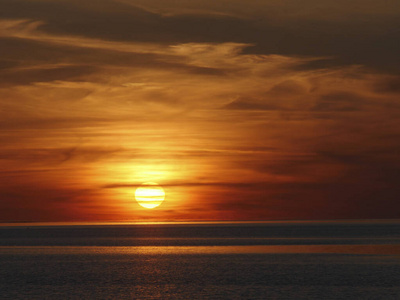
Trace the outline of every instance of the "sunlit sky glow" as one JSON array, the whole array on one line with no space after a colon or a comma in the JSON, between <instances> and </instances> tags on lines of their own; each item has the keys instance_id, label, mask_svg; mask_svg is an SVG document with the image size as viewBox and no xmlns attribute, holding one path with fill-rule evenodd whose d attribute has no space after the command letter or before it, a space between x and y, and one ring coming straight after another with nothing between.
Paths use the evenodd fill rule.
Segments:
<instances>
[{"instance_id":1,"label":"sunlit sky glow","mask_svg":"<svg viewBox=\"0 0 400 300\"><path fill-rule=\"evenodd\" d=\"M398 1L354 0L251 1L223 0L208 1L132 0L0 0L0 221L134 221L389 218L398 218L400 193L400 124L400 60L400 6ZM154 211L145 209L135 202L135 189L145 182L158 182L164 189L168 199Z\"/></svg>"}]
</instances>

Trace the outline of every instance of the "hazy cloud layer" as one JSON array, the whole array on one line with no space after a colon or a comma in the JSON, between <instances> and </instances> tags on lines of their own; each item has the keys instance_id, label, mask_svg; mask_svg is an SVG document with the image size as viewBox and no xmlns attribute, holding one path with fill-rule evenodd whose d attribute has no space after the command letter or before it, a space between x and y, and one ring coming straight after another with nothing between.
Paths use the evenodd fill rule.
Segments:
<instances>
[{"instance_id":1,"label":"hazy cloud layer","mask_svg":"<svg viewBox=\"0 0 400 300\"><path fill-rule=\"evenodd\" d=\"M396 41L400 38L398 29L400 25L398 16L400 12L397 1L353 1L349 2L327 1L292 1L288 2L266 1L230 1L198 2L132 1L50 1L2 0L0 4L0 18L9 19L27 19L41 22L40 28L46 32L65 35L76 35L109 40L171 44L194 42L203 43L220 43L225 42L252 43L255 47L247 49L250 53L296 55L327 55L334 56L338 64L363 64L375 68L398 73L400 45Z\"/></svg>"}]
</instances>

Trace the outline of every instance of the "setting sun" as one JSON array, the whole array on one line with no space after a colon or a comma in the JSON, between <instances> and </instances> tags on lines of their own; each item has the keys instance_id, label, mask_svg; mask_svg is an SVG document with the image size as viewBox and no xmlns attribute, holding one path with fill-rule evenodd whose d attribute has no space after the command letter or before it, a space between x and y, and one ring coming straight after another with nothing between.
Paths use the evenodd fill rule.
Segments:
<instances>
[{"instance_id":1,"label":"setting sun","mask_svg":"<svg viewBox=\"0 0 400 300\"><path fill-rule=\"evenodd\" d=\"M165 193L162 187L155 183L149 182L145 183L143 183L142 186L138 187L135 192L135 198L139 205L140 205L145 208L150 209L157 207L164 201L165 197Z\"/></svg>"}]
</instances>

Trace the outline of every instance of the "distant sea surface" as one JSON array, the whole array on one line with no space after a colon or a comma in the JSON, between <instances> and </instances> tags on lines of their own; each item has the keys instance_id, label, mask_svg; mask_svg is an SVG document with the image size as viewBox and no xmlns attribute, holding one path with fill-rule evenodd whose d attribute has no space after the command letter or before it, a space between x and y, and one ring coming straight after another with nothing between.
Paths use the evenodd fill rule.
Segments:
<instances>
[{"instance_id":1,"label":"distant sea surface","mask_svg":"<svg viewBox=\"0 0 400 300\"><path fill-rule=\"evenodd\" d=\"M6 224L0 227L0 299L400 299L400 221L353 221L349 222L300 222L176 223L132 224L61 224Z\"/></svg>"}]
</instances>

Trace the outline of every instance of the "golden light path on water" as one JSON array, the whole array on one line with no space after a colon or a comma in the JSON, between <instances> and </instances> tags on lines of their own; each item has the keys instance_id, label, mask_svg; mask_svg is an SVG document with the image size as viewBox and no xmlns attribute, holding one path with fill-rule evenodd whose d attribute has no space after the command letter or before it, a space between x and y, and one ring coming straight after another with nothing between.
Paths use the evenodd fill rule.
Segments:
<instances>
[{"instance_id":1,"label":"golden light path on water","mask_svg":"<svg viewBox=\"0 0 400 300\"><path fill-rule=\"evenodd\" d=\"M52 254L62 253L77 254L89 253L96 254L190 254L268 254L298 253L309 254L323 253L338 254L378 255L390 255L398 257L400 254L400 245L392 245L385 244L381 245L268 245L246 246L132 246L118 246L114 247L92 246L88 247L82 246L36 246L32 247L18 246L0 246L0 254L8 254L12 253L27 254L43 253Z\"/></svg>"},{"instance_id":2,"label":"golden light path on water","mask_svg":"<svg viewBox=\"0 0 400 300\"><path fill-rule=\"evenodd\" d=\"M152 209L159 206L164 201L165 197L165 193L162 187L157 184L158 183L150 182L146 182L136 189L135 194L135 198L139 205L143 207L148 209Z\"/></svg>"}]
</instances>

